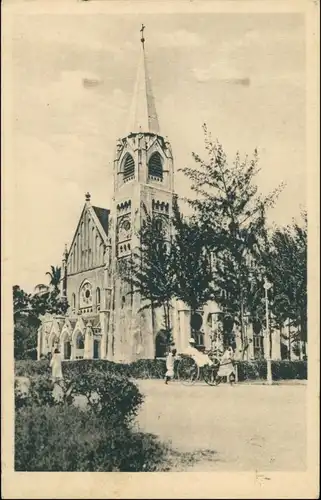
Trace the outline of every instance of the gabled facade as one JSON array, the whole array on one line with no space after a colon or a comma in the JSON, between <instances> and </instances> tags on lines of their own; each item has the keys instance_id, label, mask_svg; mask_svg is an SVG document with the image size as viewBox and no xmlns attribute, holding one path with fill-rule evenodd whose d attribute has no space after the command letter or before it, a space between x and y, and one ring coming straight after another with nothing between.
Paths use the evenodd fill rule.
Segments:
<instances>
[{"instance_id":1,"label":"gabled facade","mask_svg":"<svg viewBox=\"0 0 321 500\"><path fill-rule=\"evenodd\" d=\"M98 313L103 306L104 302L103 292L104 288L104 272L106 261L106 254L108 247L108 226L110 218L110 210L92 206L90 202L90 196L87 192L86 198L86 202L77 226L69 251L65 253L63 264L63 277L65 278L62 282L61 292L63 296L66 296L72 313L90 314L94 313Z\"/></svg>"}]
</instances>

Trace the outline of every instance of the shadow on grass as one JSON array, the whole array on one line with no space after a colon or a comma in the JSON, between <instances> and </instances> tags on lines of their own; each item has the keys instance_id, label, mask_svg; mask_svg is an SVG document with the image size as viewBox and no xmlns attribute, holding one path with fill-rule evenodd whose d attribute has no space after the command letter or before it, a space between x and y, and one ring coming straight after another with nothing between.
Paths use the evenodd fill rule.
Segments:
<instances>
[{"instance_id":1,"label":"shadow on grass","mask_svg":"<svg viewBox=\"0 0 321 500\"><path fill-rule=\"evenodd\" d=\"M144 458L141 471L149 472L154 471L158 472L181 471L188 470L199 462L218 462L217 454L214 450L208 449L201 449L190 452L182 452L173 448L170 443L161 442L157 436L150 433L138 432L134 434L142 439L142 451Z\"/></svg>"},{"instance_id":2,"label":"shadow on grass","mask_svg":"<svg viewBox=\"0 0 321 500\"><path fill-rule=\"evenodd\" d=\"M169 455L169 461L170 465L167 470L172 471L184 471L191 468L195 465L200 462L217 462L216 453L214 450L204 449L206 450L201 449L190 452L181 452L171 449Z\"/></svg>"}]
</instances>

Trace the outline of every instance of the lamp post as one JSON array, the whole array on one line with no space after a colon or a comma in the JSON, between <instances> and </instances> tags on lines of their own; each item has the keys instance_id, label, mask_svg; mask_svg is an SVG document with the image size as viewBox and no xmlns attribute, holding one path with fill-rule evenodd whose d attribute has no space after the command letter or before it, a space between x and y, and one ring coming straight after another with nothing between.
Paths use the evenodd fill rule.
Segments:
<instances>
[{"instance_id":1,"label":"lamp post","mask_svg":"<svg viewBox=\"0 0 321 500\"><path fill-rule=\"evenodd\" d=\"M270 386L273 382L272 377L271 359L270 350L270 336L269 315L269 311L268 290L272 287L271 283L268 282L266 278L264 278L264 282L265 298L266 323L266 336L268 348L267 357L266 355L267 367L267 382Z\"/></svg>"}]
</instances>

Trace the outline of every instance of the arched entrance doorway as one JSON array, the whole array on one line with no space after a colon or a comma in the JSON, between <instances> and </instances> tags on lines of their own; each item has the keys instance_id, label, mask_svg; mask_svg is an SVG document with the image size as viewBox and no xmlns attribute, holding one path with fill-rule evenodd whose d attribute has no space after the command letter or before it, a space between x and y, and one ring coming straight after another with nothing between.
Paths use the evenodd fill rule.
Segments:
<instances>
[{"instance_id":1,"label":"arched entrance doorway","mask_svg":"<svg viewBox=\"0 0 321 500\"><path fill-rule=\"evenodd\" d=\"M100 357L100 340L96 339L94 339L93 346L93 359L99 359Z\"/></svg>"},{"instance_id":2,"label":"arched entrance doorway","mask_svg":"<svg viewBox=\"0 0 321 500\"><path fill-rule=\"evenodd\" d=\"M255 359L264 359L264 339L261 322L257 320L254 320L252 324L253 328L253 354Z\"/></svg>"},{"instance_id":3,"label":"arched entrance doorway","mask_svg":"<svg viewBox=\"0 0 321 500\"><path fill-rule=\"evenodd\" d=\"M169 334L165 330L161 330L157 333L155 341L155 357L157 358L161 358L166 357L169 344Z\"/></svg>"},{"instance_id":4,"label":"arched entrance doorway","mask_svg":"<svg viewBox=\"0 0 321 500\"><path fill-rule=\"evenodd\" d=\"M69 340L65 340L63 346L63 355L65 360L69 360L71 357L71 344Z\"/></svg>"},{"instance_id":5,"label":"arched entrance doorway","mask_svg":"<svg viewBox=\"0 0 321 500\"><path fill-rule=\"evenodd\" d=\"M233 347L235 349L236 346L235 341L235 335L233 332L234 325L234 321L233 317L229 314L223 313L221 317L222 324L223 330L223 343L226 348L229 345Z\"/></svg>"},{"instance_id":6,"label":"arched entrance doorway","mask_svg":"<svg viewBox=\"0 0 321 500\"><path fill-rule=\"evenodd\" d=\"M204 349L205 347L205 343L204 332L202 331L203 321L202 315L198 312L193 312L195 313L192 313L190 322L191 328L192 337L193 337L196 343L196 347L200 349Z\"/></svg>"}]
</instances>

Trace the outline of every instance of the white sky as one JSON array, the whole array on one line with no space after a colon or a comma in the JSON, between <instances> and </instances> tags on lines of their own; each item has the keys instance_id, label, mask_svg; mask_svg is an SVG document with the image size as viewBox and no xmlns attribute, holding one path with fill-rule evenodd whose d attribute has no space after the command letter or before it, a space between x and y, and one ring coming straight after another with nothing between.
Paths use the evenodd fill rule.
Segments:
<instances>
[{"instance_id":1,"label":"white sky","mask_svg":"<svg viewBox=\"0 0 321 500\"><path fill-rule=\"evenodd\" d=\"M14 283L30 291L38 283L46 281L45 273L51 265L60 265L64 243L70 243L84 203L84 194L89 190L94 205L109 208L112 194L112 162L117 138L125 133L139 57L139 28L144 23L150 71L162 135L168 136L172 145L176 169L193 163L191 151L203 154L202 122L206 122L213 135L221 141L229 156L233 157L236 151L251 154L255 147L259 149L261 172L258 180L261 192L266 193L284 180L287 185L276 207L270 214L270 220L280 224L288 223L306 203L305 118L305 48L304 17L299 14L210 14L194 15L77 15L16 15L12 33L12 74L11 105L13 113L13 160L15 217L14 266ZM176 190L183 197L188 191L187 182L177 173ZM87 89L82 83L85 78L99 81L96 86Z\"/></svg>"}]
</instances>

